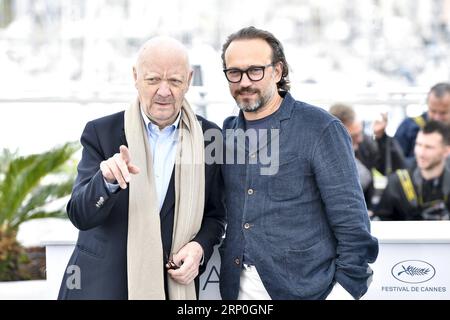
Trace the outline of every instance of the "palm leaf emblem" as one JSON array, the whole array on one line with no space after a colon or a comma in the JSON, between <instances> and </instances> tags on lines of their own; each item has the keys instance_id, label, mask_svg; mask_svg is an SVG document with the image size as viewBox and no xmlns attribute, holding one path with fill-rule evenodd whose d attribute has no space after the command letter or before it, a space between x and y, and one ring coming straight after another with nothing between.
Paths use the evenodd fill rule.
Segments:
<instances>
[{"instance_id":1,"label":"palm leaf emblem","mask_svg":"<svg viewBox=\"0 0 450 320\"><path fill-rule=\"evenodd\" d=\"M406 268L402 264L403 271L400 272L396 275L399 276L403 273L405 273L411 276L419 276L426 275L429 273L430 269L428 268L418 268L410 265Z\"/></svg>"}]
</instances>

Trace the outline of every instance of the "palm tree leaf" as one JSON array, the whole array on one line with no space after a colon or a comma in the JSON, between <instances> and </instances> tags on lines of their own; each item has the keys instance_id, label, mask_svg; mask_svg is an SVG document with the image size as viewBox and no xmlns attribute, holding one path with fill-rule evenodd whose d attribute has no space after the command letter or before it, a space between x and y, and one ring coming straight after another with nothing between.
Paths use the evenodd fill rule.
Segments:
<instances>
[{"instance_id":1,"label":"palm tree leaf","mask_svg":"<svg viewBox=\"0 0 450 320\"><path fill-rule=\"evenodd\" d=\"M37 187L32 193L30 197L26 200L24 204L18 211L16 215L19 217L23 217L30 213L36 210L44 207L51 202L66 196L71 193L73 183L73 179L69 179L61 183L55 183Z\"/></svg>"},{"instance_id":2,"label":"palm tree leaf","mask_svg":"<svg viewBox=\"0 0 450 320\"><path fill-rule=\"evenodd\" d=\"M50 211L39 211L21 218L14 221L10 224L10 228L15 229L17 229L21 223L31 220L35 219L48 218L66 218L66 212L65 212L62 207L60 210Z\"/></svg>"},{"instance_id":3,"label":"palm tree leaf","mask_svg":"<svg viewBox=\"0 0 450 320\"><path fill-rule=\"evenodd\" d=\"M15 219L13 217L19 213L23 217L24 211L20 210L24 202L28 203L27 198L33 199L33 189L39 186L42 179L49 174L59 169L75 152L79 147L78 143L67 143L61 147L41 154L20 157L11 161L7 170L4 178L0 185L0 202L2 205L0 208L0 224L14 220L21 220L21 218ZM39 197L37 194L35 200L37 205L44 195L42 193ZM32 207L28 206L29 210Z\"/></svg>"},{"instance_id":4,"label":"palm tree leaf","mask_svg":"<svg viewBox=\"0 0 450 320\"><path fill-rule=\"evenodd\" d=\"M12 195L14 194L14 190L17 188L19 177L23 171L24 171L34 162L38 155L32 155L27 157L20 157L14 160L10 161L7 169L4 174L4 177L0 186L0 202L2 205L0 208L0 221L2 222L7 219L11 210Z\"/></svg>"},{"instance_id":5,"label":"palm tree leaf","mask_svg":"<svg viewBox=\"0 0 450 320\"><path fill-rule=\"evenodd\" d=\"M0 182L2 173L4 173L9 165L9 164L17 155L17 151L12 152L9 150L4 148L0 154Z\"/></svg>"},{"instance_id":6,"label":"palm tree leaf","mask_svg":"<svg viewBox=\"0 0 450 320\"><path fill-rule=\"evenodd\" d=\"M56 169L69 159L72 154L69 146L66 145L61 148L38 155L34 155L18 161L11 162L10 166L12 174L10 176L14 178L11 184L8 200L9 204L10 214L13 214L19 207L25 198L32 189L38 185L42 178Z\"/></svg>"}]
</instances>

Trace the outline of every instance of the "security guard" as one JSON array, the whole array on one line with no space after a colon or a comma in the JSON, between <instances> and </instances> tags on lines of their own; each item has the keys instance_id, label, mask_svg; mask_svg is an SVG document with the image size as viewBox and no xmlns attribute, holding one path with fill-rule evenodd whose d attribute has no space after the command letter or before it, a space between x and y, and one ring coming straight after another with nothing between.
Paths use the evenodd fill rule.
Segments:
<instances>
[{"instance_id":1,"label":"security guard","mask_svg":"<svg viewBox=\"0 0 450 320\"><path fill-rule=\"evenodd\" d=\"M412 169L407 170L405 169L398 170L389 177L388 184L375 211L375 215L379 217L383 220L449 220L449 213L450 203L449 199L450 191L450 170L446 165L446 158L450 151L450 127L442 122L432 121L428 121L418 133L415 145L414 152L416 159L416 166Z\"/></svg>"}]
</instances>

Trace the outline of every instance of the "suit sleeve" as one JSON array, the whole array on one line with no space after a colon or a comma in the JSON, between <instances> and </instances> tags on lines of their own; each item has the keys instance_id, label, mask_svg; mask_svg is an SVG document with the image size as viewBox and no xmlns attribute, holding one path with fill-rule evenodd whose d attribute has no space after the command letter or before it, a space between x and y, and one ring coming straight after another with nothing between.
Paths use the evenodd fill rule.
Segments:
<instances>
[{"instance_id":1,"label":"suit sleeve","mask_svg":"<svg viewBox=\"0 0 450 320\"><path fill-rule=\"evenodd\" d=\"M224 184L222 174L221 165L216 161L211 164L206 164L205 185L205 201L204 214L201 228L193 240L199 243L202 247L204 251L204 260L200 270L202 273L206 267L208 261L213 253L214 245L221 243L225 228L225 219L226 213L224 197ZM221 130L215 125L211 127L219 133L215 139L222 139ZM213 155L218 159L222 156L221 152ZM211 143L215 143L218 142L213 139L211 142L205 143L205 147ZM215 152L220 152L220 148L219 150L215 150Z\"/></svg>"},{"instance_id":2,"label":"suit sleeve","mask_svg":"<svg viewBox=\"0 0 450 320\"><path fill-rule=\"evenodd\" d=\"M213 252L214 245L219 244L224 233L225 225L225 211L223 187L223 180L219 164L214 164L213 167L214 172L211 177L210 183L207 186L206 192L207 192L203 219L201 228L196 236L193 240L199 243L202 247L204 251L204 259L203 268L205 267Z\"/></svg>"},{"instance_id":3,"label":"suit sleeve","mask_svg":"<svg viewBox=\"0 0 450 320\"><path fill-rule=\"evenodd\" d=\"M99 168L101 161L105 160L105 156L100 146L96 132L94 122L89 122L86 126L81 137L81 143L83 147L82 153L82 157L78 165L78 174L72 191L72 195L67 206L67 211L69 218L76 228L83 230L87 230L102 224L107 219L116 200L118 193L111 193L107 188L104 181L103 176Z\"/></svg>"},{"instance_id":4,"label":"suit sleeve","mask_svg":"<svg viewBox=\"0 0 450 320\"><path fill-rule=\"evenodd\" d=\"M370 235L370 225L362 191L359 181L350 139L346 130L338 121L332 121L324 130L315 147L311 161L326 213L329 224L337 241L336 248L336 265L335 280L351 294L354 298L358 299L366 292L373 273L368 264L374 262L378 254L378 240Z\"/></svg>"}]
</instances>

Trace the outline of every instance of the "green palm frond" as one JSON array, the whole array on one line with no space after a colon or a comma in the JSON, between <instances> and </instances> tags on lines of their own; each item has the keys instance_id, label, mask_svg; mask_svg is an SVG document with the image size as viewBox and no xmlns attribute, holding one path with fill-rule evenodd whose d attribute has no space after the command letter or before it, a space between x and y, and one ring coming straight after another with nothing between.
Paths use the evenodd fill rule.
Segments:
<instances>
[{"instance_id":1,"label":"green palm frond","mask_svg":"<svg viewBox=\"0 0 450 320\"><path fill-rule=\"evenodd\" d=\"M44 210L44 207L49 204L56 200L60 199L70 194L72 189L73 183L73 178L69 178L69 179L63 182L50 184L36 187L34 191L30 195L24 202L24 203L14 216L14 217L10 222L11 228L16 228L21 223L28 220L38 218L40 218L35 216ZM62 207L60 217L66 217L64 207ZM53 217L53 214L50 216Z\"/></svg>"},{"instance_id":2,"label":"green palm frond","mask_svg":"<svg viewBox=\"0 0 450 320\"><path fill-rule=\"evenodd\" d=\"M65 218L66 214L64 208L60 208L59 210L51 211L38 211L30 215L25 216L20 219L21 220L16 220L11 224L11 228L17 228L18 225L23 222L35 219L46 218Z\"/></svg>"},{"instance_id":3,"label":"green palm frond","mask_svg":"<svg viewBox=\"0 0 450 320\"><path fill-rule=\"evenodd\" d=\"M44 211L39 211L47 204L70 193L71 188L71 184L66 177L62 183L57 183L42 185L43 178L61 171L62 167L73 155L79 149L79 144L71 142L47 152L39 154L18 157L9 161L7 168L3 171L0 180L0 225L12 227L16 228L23 221L40 217ZM58 179L58 175L55 175L54 179ZM56 214L51 211L51 215Z\"/></svg>"},{"instance_id":4,"label":"green palm frond","mask_svg":"<svg viewBox=\"0 0 450 320\"><path fill-rule=\"evenodd\" d=\"M3 175L9 165L10 162L16 157L17 153L17 151L13 152L7 149L3 149L0 153L0 182L2 179L2 173Z\"/></svg>"}]
</instances>

